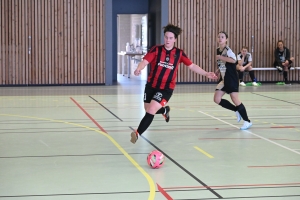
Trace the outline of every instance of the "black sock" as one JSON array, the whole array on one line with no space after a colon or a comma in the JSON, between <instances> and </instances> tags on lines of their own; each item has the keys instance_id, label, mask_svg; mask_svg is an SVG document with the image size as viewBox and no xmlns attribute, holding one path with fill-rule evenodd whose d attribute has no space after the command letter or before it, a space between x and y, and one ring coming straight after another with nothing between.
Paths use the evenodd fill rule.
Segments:
<instances>
[{"instance_id":1,"label":"black sock","mask_svg":"<svg viewBox=\"0 0 300 200\"><path fill-rule=\"evenodd\" d=\"M157 114L164 114L165 112L165 107L163 107L159 109L156 113Z\"/></svg>"},{"instance_id":2,"label":"black sock","mask_svg":"<svg viewBox=\"0 0 300 200\"><path fill-rule=\"evenodd\" d=\"M256 82L256 79L254 75L254 71L249 71L250 79L251 77L252 82Z\"/></svg>"},{"instance_id":3,"label":"black sock","mask_svg":"<svg viewBox=\"0 0 300 200\"><path fill-rule=\"evenodd\" d=\"M236 106L237 108L237 110L240 114L244 121L246 121L250 122L249 118L248 118L246 109L242 103L240 105Z\"/></svg>"},{"instance_id":4,"label":"black sock","mask_svg":"<svg viewBox=\"0 0 300 200\"><path fill-rule=\"evenodd\" d=\"M244 82L243 81L244 72L238 71L239 77L240 82Z\"/></svg>"},{"instance_id":5,"label":"black sock","mask_svg":"<svg viewBox=\"0 0 300 200\"><path fill-rule=\"evenodd\" d=\"M235 106L227 100L225 99L221 99L220 103L218 104L224 108L234 111L234 112L237 111L237 107Z\"/></svg>"},{"instance_id":6,"label":"black sock","mask_svg":"<svg viewBox=\"0 0 300 200\"><path fill-rule=\"evenodd\" d=\"M284 70L283 75L285 82L287 82L287 71L285 71Z\"/></svg>"},{"instance_id":7,"label":"black sock","mask_svg":"<svg viewBox=\"0 0 300 200\"><path fill-rule=\"evenodd\" d=\"M149 127L153 120L154 117L155 116L146 112L145 116L144 116L139 125L137 131L140 135L145 131L146 131L148 127Z\"/></svg>"}]
</instances>

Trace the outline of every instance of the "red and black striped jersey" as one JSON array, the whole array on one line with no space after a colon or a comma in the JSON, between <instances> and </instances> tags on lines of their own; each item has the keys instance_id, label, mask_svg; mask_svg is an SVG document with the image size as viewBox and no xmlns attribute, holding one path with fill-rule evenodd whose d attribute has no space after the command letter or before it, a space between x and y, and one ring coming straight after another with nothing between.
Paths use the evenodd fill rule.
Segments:
<instances>
[{"instance_id":1,"label":"red and black striped jersey","mask_svg":"<svg viewBox=\"0 0 300 200\"><path fill-rule=\"evenodd\" d=\"M179 63L183 63L187 66L191 65L192 62L181 49L174 47L170 50L167 50L163 45L159 45L161 46L156 46L152 47L150 51L145 55L144 59L148 61L150 65L150 73L148 77L147 84L152 86L153 88L162 89L169 89L174 90L176 83L176 79Z\"/></svg>"}]
</instances>

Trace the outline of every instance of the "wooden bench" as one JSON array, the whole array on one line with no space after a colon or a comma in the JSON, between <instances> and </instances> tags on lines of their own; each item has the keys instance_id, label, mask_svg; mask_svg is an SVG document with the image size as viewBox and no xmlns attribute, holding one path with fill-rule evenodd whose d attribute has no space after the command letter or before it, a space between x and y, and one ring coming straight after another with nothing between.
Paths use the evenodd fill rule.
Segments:
<instances>
[{"instance_id":1,"label":"wooden bench","mask_svg":"<svg viewBox=\"0 0 300 200\"><path fill-rule=\"evenodd\" d=\"M252 70L265 70L274 71L272 70L277 71L277 68L271 67L267 68L252 68ZM291 67L290 70L300 70L300 67Z\"/></svg>"}]
</instances>

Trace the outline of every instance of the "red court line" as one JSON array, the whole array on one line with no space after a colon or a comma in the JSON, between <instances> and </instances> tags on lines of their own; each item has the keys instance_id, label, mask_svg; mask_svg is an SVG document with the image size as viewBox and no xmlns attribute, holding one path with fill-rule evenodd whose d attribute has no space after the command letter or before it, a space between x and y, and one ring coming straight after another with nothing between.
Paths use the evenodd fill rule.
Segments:
<instances>
[{"instance_id":1,"label":"red court line","mask_svg":"<svg viewBox=\"0 0 300 200\"><path fill-rule=\"evenodd\" d=\"M161 192L164 197L166 197L167 200L173 200L173 198L167 194L167 192L161 187L159 187L161 186L157 184L157 187L160 192Z\"/></svg>"},{"instance_id":2,"label":"red court line","mask_svg":"<svg viewBox=\"0 0 300 200\"><path fill-rule=\"evenodd\" d=\"M186 186L170 187L166 187L162 189L168 190L185 189L202 188L226 188L243 187L249 187L268 186L281 186L296 185L300 185L300 182L295 182L297 183L290 183L274 184L246 184L230 185L214 186Z\"/></svg>"},{"instance_id":3,"label":"red court line","mask_svg":"<svg viewBox=\"0 0 300 200\"><path fill-rule=\"evenodd\" d=\"M280 165L266 166L248 166L248 168L265 168L280 167L289 167L296 166L300 166L300 164L290 164L288 165Z\"/></svg>"},{"instance_id":4,"label":"red court line","mask_svg":"<svg viewBox=\"0 0 300 200\"><path fill-rule=\"evenodd\" d=\"M280 140L289 141L293 141L300 142L300 140L293 140L287 139L283 139L277 138L279 139L274 138L270 138L268 139L275 140Z\"/></svg>"},{"instance_id":5,"label":"red court line","mask_svg":"<svg viewBox=\"0 0 300 200\"><path fill-rule=\"evenodd\" d=\"M82 110L93 123L103 132L108 133L104 130L106 129L104 129L99 125L97 121L95 121L95 120L92 116L88 114L84 108L82 108L82 106L71 97L69 98Z\"/></svg>"},{"instance_id":6,"label":"red court line","mask_svg":"<svg viewBox=\"0 0 300 200\"><path fill-rule=\"evenodd\" d=\"M247 139L251 140L254 139L259 139L259 140L262 138L198 138L198 140L235 140L233 139L242 140L249 140ZM280 140L287 141L300 142L300 140L296 140L284 139L283 138L279 139L273 138L268 138L271 140Z\"/></svg>"},{"instance_id":7,"label":"red court line","mask_svg":"<svg viewBox=\"0 0 300 200\"><path fill-rule=\"evenodd\" d=\"M232 139L239 139L237 140L244 139L262 139L260 138L197 138L200 140L225 140L229 139L227 140Z\"/></svg>"},{"instance_id":8,"label":"red court line","mask_svg":"<svg viewBox=\"0 0 300 200\"><path fill-rule=\"evenodd\" d=\"M274 127L269 127L272 128L295 128L295 126L272 126Z\"/></svg>"}]
</instances>

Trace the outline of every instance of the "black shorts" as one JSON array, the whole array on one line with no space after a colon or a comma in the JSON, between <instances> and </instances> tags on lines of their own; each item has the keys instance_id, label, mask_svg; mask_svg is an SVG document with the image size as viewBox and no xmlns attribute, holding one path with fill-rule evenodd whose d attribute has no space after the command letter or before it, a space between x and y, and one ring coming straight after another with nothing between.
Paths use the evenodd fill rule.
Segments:
<instances>
[{"instance_id":1,"label":"black shorts","mask_svg":"<svg viewBox=\"0 0 300 200\"><path fill-rule=\"evenodd\" d=\"M159 103L163 106L165 106L170 99L173 93L173 90L167 90L157 89L150 86L146 84L144 92L144 103L150 103L152 99Z\"/></svg>"},{"instance_id":2,"label":"black shorts","mask_svg":"<svg viewBox=\"0 0 300 200\"><path fill-rule=\"evenodd\" d=\"M228 89L224 87L221 89L215 89L216 91L220 90L226 92L224 93L230 94L234 92L239 92L238 89Z\"/></svg>"},{"instance_id":3,"label":"black shorts","mask_svg":"<svg viewBox=\"0 0 300 200\"><path fill-rule=\"evenodd\" d=\"M224 87L220 90L226 92L228 94L230 94L234 92L239 92L238 87L234 87L228 88L229 87Z\"/></svg>"},{"instance_id":4,"label":"black shorts","mask_svg":"<svg viewBox=\"0 0 300 200\"><path fill-rule=\"evenodd\" d=\"M231 80L230 81L230 82L226 84L228 85L225 85L223 80L220 78L219 82L218 80L218 85L217 85L215 90L220 90L226 92L228 94L235 92L239 92L239 83L235 81Z\"/></svg>"}]
</instances>

